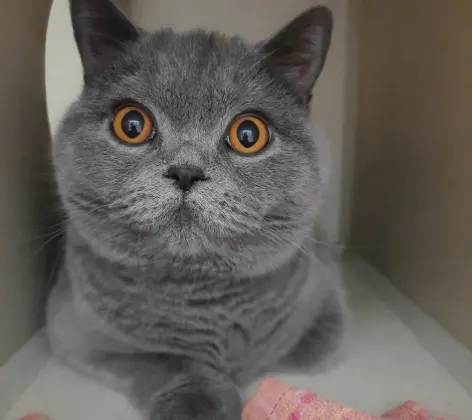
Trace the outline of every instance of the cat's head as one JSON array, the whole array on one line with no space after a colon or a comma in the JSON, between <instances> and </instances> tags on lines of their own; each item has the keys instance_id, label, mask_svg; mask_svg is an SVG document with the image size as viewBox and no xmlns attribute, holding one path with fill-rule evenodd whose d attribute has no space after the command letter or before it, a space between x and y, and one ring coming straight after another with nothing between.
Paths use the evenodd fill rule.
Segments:
<instances>
[{"instance_id":1,"label":"cat's head","mask_svg":"<svg viewBox=\"0 0 472 420\"><path fill-rule=\"evenodd\" d=\"M322 69L330 42L332 26L331 12L323 7L313 8L298 17L269 40L252 45L239 38L201 31L178 34L166 29L149 35L137 28L108 0L71 0L73 26L85 73L83 92L67 113L55 139L54 158L60 193L71 223L83 238L108 258L137 262L164 259L220 258L230 267L275 264L297 249L310 231L321 202L322 170L318 138L312 132L309 119L309 105L312 89Z\"/></svg>"}]
</instances>

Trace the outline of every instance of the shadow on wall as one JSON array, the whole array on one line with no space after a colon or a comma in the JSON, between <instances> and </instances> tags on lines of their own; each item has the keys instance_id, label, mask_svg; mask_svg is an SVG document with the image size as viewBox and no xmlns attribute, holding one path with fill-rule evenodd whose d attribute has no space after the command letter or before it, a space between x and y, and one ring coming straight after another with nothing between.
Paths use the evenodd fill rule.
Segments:
<instances>
[{"instance_id":1,"label":"shadow on wall","mask_svg":"<svg viewBox=\"0 0 472 420\"><path fill-rule=\"evenodd\" d=\"M48 167L48 159L50 139L46 111L44 74L45 42L51 0L3 0L1 5L2 23L0 27L0 51L2 66L0 74L0 88L2 95L0 106L0 119L3 151L0 155L0 192L2 197L0 207L0 365L7 360L16 349L21 346L42 323L42 312L48 272L48 264L41 247L48 238L44 236L45 228L54 216L50 203L51 195L50 171Z\"/></svg>"},{"instance_id":2,"label":"shadow on wall","mask_svg":"<svg viewBox=\"0 0 472 420\"><path fill-rule=\"evenodd\" d=\"M353 210L353 245L363 249L363 256L390 278L399 289L433 316L457 338L472 349L472 282L472 239L472 165L472 121L470 114L472 107L471 74L472 4L471 0L456 0L450 3L439 0L380 2L376 0L362 0L359 40L359 128L356 143L356 163ZM402 22L402 29L398 32L398 22Z\"/></svg>"}]
</instances>

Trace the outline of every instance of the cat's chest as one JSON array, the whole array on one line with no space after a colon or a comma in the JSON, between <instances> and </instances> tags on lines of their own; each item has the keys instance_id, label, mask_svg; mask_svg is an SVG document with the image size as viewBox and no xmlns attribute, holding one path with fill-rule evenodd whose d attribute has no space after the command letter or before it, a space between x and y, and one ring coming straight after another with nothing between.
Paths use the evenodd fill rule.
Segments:
<instances>
[{"instance_id":1,"label":"cat's chest","mask_svg":"<svg viewBox=\"0 0 472 420\"><path fill-rule=\"evenodd\" d=\"M288 288L283 291L277 290L260 293L255 290L239 290L224 296L208 294L201 296L197 295L187 299L183 298L174 299L164 294L138 291L126 294L117 299L112 297L95 299L94 310L125 335L133 337L137 343L144 342L171 346L175 349L181 345L187 349L190 345L194 350L200 347L207 353L212 350L229 358L245 349L251 348L270 338L276 328L281 326L283 318L291 312L296 305L296 288Z\"/></svg>"},{"instance_id":2,"label":"cat's chest","mask_svg":"<svg viewBox=\"0 0 472 420\"><path fill-rule=\"evenodd\" d=\"M261 279L257 282L229 283L225 285L195 287L196 282L176 285L162 285L154 289L115 282L98 277L91 281L76 283L76 291L89 308L92 315L101 322L95 323L102 334L133 347L138 351L176 354L227 367L230 371L241 372L250 371L254 366L274 360L289 346L298 340L304 327L301 317L309 318L309 309L305 302L312 293L313 287L307 279L307 265L301 267L280 272L277 276Z\"/></svg>"},{"instance_id":3,"label":"cat's chest","mask_svg":"<svg viewBox=\"0 0 472 420\"><path fill-rule=\"evenodd\" d=\"M104 332L134 345L140 350L158 352L170 352L201 359L223 365L240 366L242 358L247 358L257 350L266 347L269 343L279 340L284 333L284 327L298 307L298 299L302 286L301 282L293 278L284 288L270 288L263 285L238 285L221 290L195 290L192 294L176 293L163 289L153 291L142 288L124 288L120 292L96 286L82 289L81 294L91 309L103 322Z\"/></svg>"}]
</instances>

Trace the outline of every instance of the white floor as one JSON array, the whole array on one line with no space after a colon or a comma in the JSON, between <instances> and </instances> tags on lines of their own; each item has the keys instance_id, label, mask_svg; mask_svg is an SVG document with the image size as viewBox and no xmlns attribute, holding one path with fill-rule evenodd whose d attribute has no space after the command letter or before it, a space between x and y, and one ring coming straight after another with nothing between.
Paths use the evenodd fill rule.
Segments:
<instances>
[{"instance_id":1,"label":"white floor","mask_svg":"<svg viewBox=\"0 0 472 420\"><path fill-rule=\"evenodd\" d=\"M352 258L346 264L346 281L351 291L352 306L354 313L355 331L347 359L330 372L316 376L311 375L283 376L283 380L292 385L312 390L326 397L374 414L379 414L406 400L414 399L439 415L454 416L462 420L472 419L472 355L423 313L402 297L389 283L362 261ZM0 369L0 418L6 415L5 420L16 419L32 411L41 411L56 420L131 420L140 418L123 398L59 366L47 356L42 336L37 336L12 361ZM30 385L23 391L25 381Z\"/></svg>"}]
</instances>

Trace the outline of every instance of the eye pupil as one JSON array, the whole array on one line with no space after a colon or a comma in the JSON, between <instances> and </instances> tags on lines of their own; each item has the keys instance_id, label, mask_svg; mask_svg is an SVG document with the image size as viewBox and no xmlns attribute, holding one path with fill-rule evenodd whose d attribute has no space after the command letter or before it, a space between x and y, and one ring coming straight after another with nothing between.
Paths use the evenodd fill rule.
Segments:
<instances>
[{"instance_id":1,"label":"eye pupil","mask_svg":"<svg viewBox=\"0 0 472 420\"><path fill-rule=\"evenodd\" d=\"M112 129L115 136L120 140L131 145L137 145L145 143L153 138L154 132L154 128L152 119L146 111L136 106L127 106L129 107L124 107L117 112L114 116L112 124Z\"/></svg>"},{"instance_id":2,"label":"eye pupil","mask_svg":"<svg viewBox=\"0 0 472 420\"><path fill-rule=\"evenodd\" d=\"M125 115L122 120L121 127L123 131L129 138L134 139L138 137L142 133L144 129L145 121L144 116L139 112L135 110L131 110Z\"/></svg>"},{"instance_id":3,"label":"eye pupil","mask_svg":"<svg viewBox=\"0 0 472 420\"><path fill-rule=\"evenodd\" d=\"M250 148L256 144L259 139L260 135L259 129L257 125L251 120L247 119L247 120L242 121L239 125L237 129L237 134L240 144L246 148Z\"/></svg>"},{"instance_id":4,"label":"eye pupil","mask_svg":"<svg viewBox=\"0 0 472 420\"><path fill-rule=\"evenodd\" d=\"M267 123L263 118L256 115L246 114L235 118L230 125L227 134L227 142L234 151L240 154L247 155L252 155L259 152L265 148L270 139L270 131Z\"/></svg>"}]
</instances>

